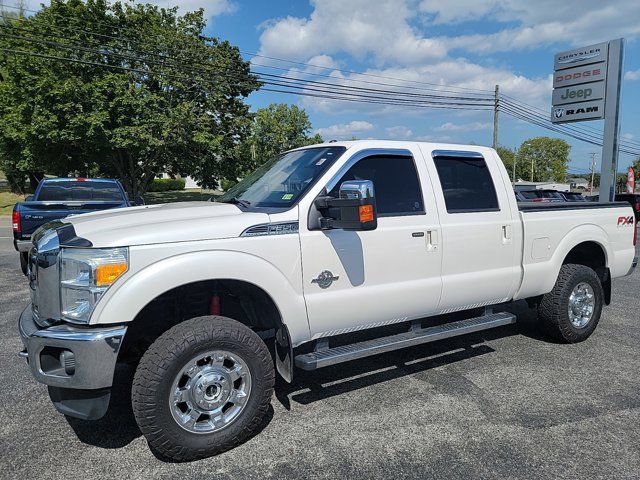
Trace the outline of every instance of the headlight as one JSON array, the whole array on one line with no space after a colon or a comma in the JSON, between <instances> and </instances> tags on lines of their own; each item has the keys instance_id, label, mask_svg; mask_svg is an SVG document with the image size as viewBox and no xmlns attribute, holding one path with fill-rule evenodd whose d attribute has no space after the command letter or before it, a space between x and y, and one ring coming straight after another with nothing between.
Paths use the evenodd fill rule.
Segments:
<instances>
[{"instance_id":1,"label":"headlight","mask_svg":"<svg viewBox=\"0 0 640 480\"><path fill-rule=\"evenodd\" d=\"M66 320L77 323L87 323L98 301L111 284L128 270L128 248L97 249L69 248L64 248L61 253L60 262L61 300L62 317Z\"/></svg>"}]
</instances>

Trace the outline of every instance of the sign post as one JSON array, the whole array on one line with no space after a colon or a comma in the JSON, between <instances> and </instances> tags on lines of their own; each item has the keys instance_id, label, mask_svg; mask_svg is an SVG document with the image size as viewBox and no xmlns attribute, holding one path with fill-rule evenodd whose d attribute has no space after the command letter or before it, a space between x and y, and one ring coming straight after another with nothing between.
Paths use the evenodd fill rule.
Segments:
<instances>
[{"instance_id":1,"label":"sign post","mask_svg":"<svg viewBox=\"0 0 640 480\"><path fill-rule=\"evenodd\" d=\"M623 39L619 39L609 42L609 59L607 71L607 86L605 112L604 137L602 152L601 175L599 197L600 201L614 201L617 176L619 141L619 118L623 55Z\"/></svg>"},{"instance_id":2,"label":"sign post","mask_svg":"<svg viewBox=\"0 0 640 480\"><path fill-rule=\"evenodd\" d=\"M623 47L623 38L611 41L563 52L555 55L551 121L558 124L571 122L604 119L604 137L602 155L600 187L600 201L614 201L618 157L619 107L622 73Z\"/></svg>"}]
</instances>

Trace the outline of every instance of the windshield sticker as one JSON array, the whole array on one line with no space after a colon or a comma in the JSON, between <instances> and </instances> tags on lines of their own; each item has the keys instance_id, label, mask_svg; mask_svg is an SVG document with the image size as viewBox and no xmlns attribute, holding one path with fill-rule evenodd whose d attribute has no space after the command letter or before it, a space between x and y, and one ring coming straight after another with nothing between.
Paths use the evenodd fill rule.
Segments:
<instances>
[{"instance_id":1,"label":"windshield sticker","mask_svg":"<svg viewBox=\"0 0 640 480\"><path fill-rule=\"evenodd\" d=\"M292 199L294 195L291 193L287 193L282 196L282 200L288 200Z\"/></svg>"}]
</instances>

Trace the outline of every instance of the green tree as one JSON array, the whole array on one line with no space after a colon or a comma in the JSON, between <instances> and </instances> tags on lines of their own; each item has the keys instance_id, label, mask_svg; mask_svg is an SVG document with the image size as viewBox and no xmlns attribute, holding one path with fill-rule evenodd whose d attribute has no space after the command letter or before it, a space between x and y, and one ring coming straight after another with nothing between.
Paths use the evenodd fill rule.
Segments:
<instances>
[{"instance_id":1,"label":"green tree","mask_svg":"<svg viewBox=\"0 0 640 480\"><path fill-rule=\"evenodd\" d=\"M318 134L311 136L312 125L306 111L294 105L280 104L272 104L265 108L257 109L251 127L251 133L244 144L245 160L242 171L237 173L239 177L253 170L269 159L281 152L291 149L323 142L322 137Z\"/></svg>"},{"instance_id":2,"label":"green tree","mask_svg":"<svg viewBox=\"0 0 640 480\"><path fill-rule=\"evenodd\" d=\"M9 73L0 86L0 167L13 172L62 174L93 171L121 179L130 195L141 195L159 173L189 174L204 186L213 187L240 162L240 143L251 127L251 116L243 98L259 87L259 83L249 70L249 63L243 61L237 48L224 41L202 36L205 23L202 10L179 16L176 8L166 9L151 5L91 0L56 0L33 16L11 20L0 40L0 48L30 53L26 55L0 52L0 69ZM49 57L74 59L76 63Z\"/></svg>"},{"instance_id":3,"label":"green tree","mask_svg":"<svg viewBox=\"0 0 640 480\"><path fill-rule=\"evenodd\" d=\"M498 146L496 149L508 173L510 179L513 181L514 171L514 161L516 164L515 178L516 182L519 179L525 178L525 165L521 163L520 164L516 162L516 156L516 151L506 147Z\"/></svg>"},{"instance_id":4,"label":"green tree","mask_svg":"<svg viewBox=\"0 0 640 480\"><path fill-rule=\"evenodd\" d=\"M566 181L569 159L570 146L565 140L546 137L536 137L524 141L519 148L516 154L516 160L517 164L522 166L523 171L527 172L523 177L524 179L537 182L546 181Z\"/></svg>"}]
</instances>

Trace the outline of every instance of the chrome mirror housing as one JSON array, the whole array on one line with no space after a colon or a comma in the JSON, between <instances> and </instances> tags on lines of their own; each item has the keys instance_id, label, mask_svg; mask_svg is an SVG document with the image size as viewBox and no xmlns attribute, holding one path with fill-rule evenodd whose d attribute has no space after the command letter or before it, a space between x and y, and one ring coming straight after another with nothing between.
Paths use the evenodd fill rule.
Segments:
<instances>
[{"instance_id":1,"label":"chrome mirror housing","mask_svg":"<svg viewBox=\"0 0 640 480\"><path fill-rule=\"evenodd\" d=\"M339 190L339 198L350 199L367 199L375 197L373 181L369 180L349 180L351 181L346 181L341 184Z\"/></svg>"}]
</instances>

